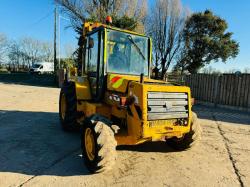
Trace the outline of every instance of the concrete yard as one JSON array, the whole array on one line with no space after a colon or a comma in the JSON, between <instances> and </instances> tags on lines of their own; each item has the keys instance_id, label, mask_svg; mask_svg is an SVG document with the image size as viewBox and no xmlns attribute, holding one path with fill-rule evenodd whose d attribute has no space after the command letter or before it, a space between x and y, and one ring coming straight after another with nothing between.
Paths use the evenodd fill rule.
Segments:
<instances>
[{"instance_id":1,"label":"concrete yard","mask_svg":"<svg viewBox=\"0 0 250 187\"><path fill-rule=\"evenodd\" d=\"M79 133L66 133L62 131L59 123L58 112L59 89L55 88L42 87L13 84L4 84L0 83L0 186L99 186L202 186L250 186L250 115L246 113L219 109L210 108L202 106L195 106L194 109L200 119L203 130L203 138L200 144L192 150L181 152L177 152L167 146L165 142L158 142L148 143L137 146L123 146L117 148L118 154L118 158L116 166L111 172L103 174L89 174L81 158L80 143L80 138Z\"/></svg>"}]
</instances>

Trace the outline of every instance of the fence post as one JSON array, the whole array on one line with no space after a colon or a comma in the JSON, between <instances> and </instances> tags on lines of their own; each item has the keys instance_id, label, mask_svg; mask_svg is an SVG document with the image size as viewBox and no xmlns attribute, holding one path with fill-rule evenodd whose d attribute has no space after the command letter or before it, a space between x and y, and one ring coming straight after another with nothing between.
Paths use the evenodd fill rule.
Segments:
<instances>
[{"instance_id":1,"label":"fence post","mask_svg":"<svg viewBox=\"0 0 250 187\"><path fill-rule=\"evenodd\" d=\"M215 83L214 87L215 85L214 90L214 107L217 107L218 102L220 94L219 92L220 92L221 79L221 75L216 75L215 79Z\"/></svg>"}]
</instances>

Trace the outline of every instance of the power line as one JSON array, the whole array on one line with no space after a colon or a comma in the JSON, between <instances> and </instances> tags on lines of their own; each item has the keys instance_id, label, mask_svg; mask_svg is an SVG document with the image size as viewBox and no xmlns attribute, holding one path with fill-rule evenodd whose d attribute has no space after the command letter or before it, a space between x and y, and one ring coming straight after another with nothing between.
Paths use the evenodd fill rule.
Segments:
<instances>
[{"instance_id":1,"label":"power line","mask_svg":"<svg viewBox=\"0 0 250 187\"><path fill-rule=\"evenodd\" d=\"M38 24L47 18L55 12L53 11L51 11L43 17L39 19L39 20L32 24L27 27L32 27Z\"/></svg>"}]
</instances>

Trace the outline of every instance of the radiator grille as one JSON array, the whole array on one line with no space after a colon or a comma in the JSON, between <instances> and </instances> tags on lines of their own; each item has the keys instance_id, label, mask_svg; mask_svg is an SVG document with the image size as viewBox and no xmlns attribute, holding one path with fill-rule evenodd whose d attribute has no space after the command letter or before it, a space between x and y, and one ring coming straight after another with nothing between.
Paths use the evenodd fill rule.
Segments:
<instances>
[{"instance_id":1,"label":"radiator grille","mask_svg":"<svg viewBox=\"0 0 250 187\"><path fill-rule=\"evenodd\" d=\"M147 96L148 112L148 120L157 120L183 118L187 118L188 116L188 97L187 93L175 93L155 92L149 92Z\"/></svg>"}]
</instances>

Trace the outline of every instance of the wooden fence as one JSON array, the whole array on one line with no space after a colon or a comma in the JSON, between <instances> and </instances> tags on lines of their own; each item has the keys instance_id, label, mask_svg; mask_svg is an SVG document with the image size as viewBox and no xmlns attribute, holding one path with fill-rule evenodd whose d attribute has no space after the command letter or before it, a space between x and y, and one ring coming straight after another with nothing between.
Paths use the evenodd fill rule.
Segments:
<instances>
[{"instance_id":1,"label":"wooden fence","mask_svg":"<svg viewBox=\"0 0 250 187\"><path fill-rule=\"evenodd\" d=\"M185 77L185 84L191 87L192 95L196 100L208 102L217 105L225 105L232 106L245 109L250 109L250 74L243 74L239 75L231 74L216 75L200 74L196 74L194 75L189 75Z\"/></svg>"}]
</instances>

